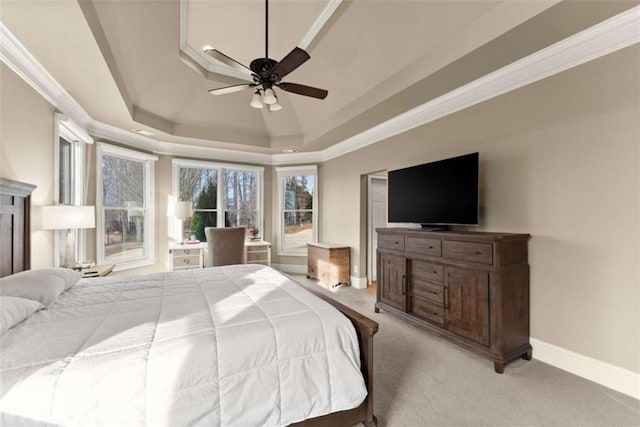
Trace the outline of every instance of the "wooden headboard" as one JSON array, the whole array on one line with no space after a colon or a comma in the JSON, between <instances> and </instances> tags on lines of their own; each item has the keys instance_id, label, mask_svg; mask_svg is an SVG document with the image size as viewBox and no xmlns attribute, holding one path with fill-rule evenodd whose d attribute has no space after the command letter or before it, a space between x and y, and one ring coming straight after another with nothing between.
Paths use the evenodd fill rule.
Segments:
<instances>
[{"instance_id":1,"label":"wooden headboard","mask_svg":"<svg viewBox=\"0 0 640 427\"><path fill-rule=\"evenodd\" d=\"M0 178L0 277L2 277L25 270L30 269L30 195L36 187L34 185L8 179Z\"/></svg>"}]
</instances>

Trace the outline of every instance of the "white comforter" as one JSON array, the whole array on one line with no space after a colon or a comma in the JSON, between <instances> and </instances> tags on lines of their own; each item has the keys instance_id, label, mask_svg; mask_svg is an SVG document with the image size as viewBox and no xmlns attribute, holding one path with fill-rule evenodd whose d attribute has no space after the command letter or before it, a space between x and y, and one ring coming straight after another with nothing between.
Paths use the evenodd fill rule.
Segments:
<instances>
[{"instance_id":1,"label":"white comforter","mask_svg":"<svg viewBox=\"0 0 640 427\"><path fill-rule=\"evenodd\" d=\"M83 280L66 292L48 309L37 313L0 337L0 402L1 424L118 425L146 425L277 426L359 406L367 394L361 373L357 338L351 322L334 308L271 268L258 266L231 266L133 277L113 277Z\"/></svg>"}]
</instances>

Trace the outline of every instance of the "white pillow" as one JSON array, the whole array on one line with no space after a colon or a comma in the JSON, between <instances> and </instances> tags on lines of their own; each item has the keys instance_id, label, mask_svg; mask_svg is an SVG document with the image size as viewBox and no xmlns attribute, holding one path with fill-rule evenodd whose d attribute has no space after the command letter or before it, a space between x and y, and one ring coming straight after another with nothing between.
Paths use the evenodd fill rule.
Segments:
<instances>
[{"instance_id":1,"label":"white pillow","mask_svg":"<svg viewBox=\"0 0 640 427\"><path fill-rule=\"evenodd\" d=\"M60 294L75 284L84 275L80 272L64 268L44 268L46 269L30 270L14 274L0 279L0 296L9 296L29 299L37 301L48 307L52 303L57 299Z\"/></svg>"},{"instance_id":2,"label":"white pillow","mask_svg":"<svg viewBox=\"0 0 640 427\"><path fill-rule=\"evenodd\" d=\"M40 309L45 307L39 302L28 299L4 296L0 296L0 335L4 334L9 329L27 318Z\"/></svg>"}]
</instances>

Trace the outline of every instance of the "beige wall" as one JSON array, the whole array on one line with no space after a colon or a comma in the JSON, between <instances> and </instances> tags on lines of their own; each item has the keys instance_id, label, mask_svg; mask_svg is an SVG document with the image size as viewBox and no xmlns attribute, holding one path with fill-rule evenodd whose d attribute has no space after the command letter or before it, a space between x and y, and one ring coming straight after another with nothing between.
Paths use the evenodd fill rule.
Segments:
<instances>
[{"instance_id":1,"label":"beige wall","mask_svg":"<svg viewBox=\"0 0 640 427\"><path fill-rule=\"evenodd\" d=\"M616 53L374 145L323 164L320 171L322 193L320 239L352 245L352 270L358 269L358 276L365 276L361 253L364 243L360 236L360 175L385 168L394 169L475 151L480 151L483 230L530 233L531 295L531 335L535 338L640 373L640 336L639 229L640 49L636 46Z\"/></svg>"},{"instance_id":2,"label":"beige wall","mask_svg":"<svg viewBox=\"0 0 640 427\"><path fill-rule=\"evenodd\" d=\"M32 195L32 212L31 217L32 225L31 245L32 251L31 264L32 268L52 267L54 261L53 250L53 232L41 230L40 206L52 205L54 194L53 184L54 118L54 108L4 64L0 63L0 177L26 182L37 185Z\"/></svg>"}]
</instances>

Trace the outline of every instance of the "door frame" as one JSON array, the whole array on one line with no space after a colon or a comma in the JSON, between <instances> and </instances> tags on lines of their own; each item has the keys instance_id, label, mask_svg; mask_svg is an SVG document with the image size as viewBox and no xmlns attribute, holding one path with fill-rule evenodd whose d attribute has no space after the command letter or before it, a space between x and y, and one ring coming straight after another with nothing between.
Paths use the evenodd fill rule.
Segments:
<instances>
[{"instance_id":1,"label":"door frame","mask_svg":"<svg viewBox=\"0 0 640 427\"><path fill-rule=\"evenodd\" d=\"M378 173L375 173L367 175L367 252L367 285L372 282L373 274L372 267L376 249L372 247L373 233L375 233L372 222L373 217L372 200L372 180L378 180L385 181L388 187L388 177L384 175L379 175ZM388 207L388 195L385 199L385 212Z\"/></svg>"}]
</instances>

